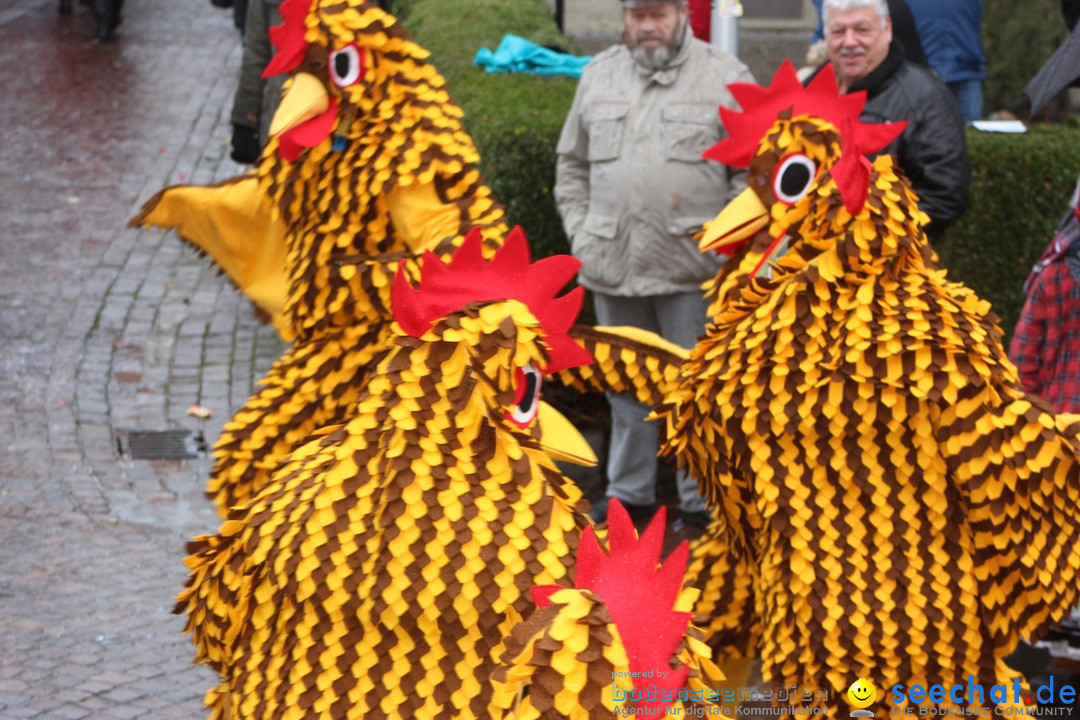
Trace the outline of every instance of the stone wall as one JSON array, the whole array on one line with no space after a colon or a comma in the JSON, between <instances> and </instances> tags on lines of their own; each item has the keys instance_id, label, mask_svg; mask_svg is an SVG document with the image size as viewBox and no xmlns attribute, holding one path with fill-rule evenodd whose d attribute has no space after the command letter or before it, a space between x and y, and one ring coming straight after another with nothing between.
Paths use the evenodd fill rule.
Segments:
<instances>
[{"instance_id":1,"label":"stone wall","mask_svg":"<svg viewBox=\"0 0 1080 720\"><path fill-rule=\"evenodd\" d=\"M738 57L749 67L758 83L767 84L775 71L785 59L790 59L797 69L804 65L810 37L810 30L781 31L740 29Z\"/></svg>"}]
</instances>

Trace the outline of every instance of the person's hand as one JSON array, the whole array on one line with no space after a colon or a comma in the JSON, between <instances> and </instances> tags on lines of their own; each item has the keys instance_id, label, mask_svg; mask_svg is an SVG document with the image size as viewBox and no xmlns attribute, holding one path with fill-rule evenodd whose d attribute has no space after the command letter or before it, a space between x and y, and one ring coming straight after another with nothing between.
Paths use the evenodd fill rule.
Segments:
<instances>
[{"instance_id":1,"label":"person's hand","mask_svg":"<svg viewBox=\"0 0 1080 720\"><path fill-rule=\"evenodd\" d=\"M260 154L261 150L258 133L255 129L240 125L233 125L232 145L231 157L235 162L245 164L252 164L256 162Z\"/></svg>"}]
</instances>

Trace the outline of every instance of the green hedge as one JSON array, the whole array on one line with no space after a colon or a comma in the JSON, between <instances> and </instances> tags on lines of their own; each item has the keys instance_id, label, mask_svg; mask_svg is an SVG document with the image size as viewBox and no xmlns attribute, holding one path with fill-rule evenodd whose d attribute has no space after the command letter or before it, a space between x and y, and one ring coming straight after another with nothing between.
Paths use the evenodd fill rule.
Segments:
<instances>
[{"instance_id":1,"label":"green hedge","mask_svg":"<svg viewBox=\"0 0 1080 720\"><path fill-rule=\"evenodd\" d=\"M476 52L481 46L495 50L504 34L515 34L542 45L566 47L568 42L559 32L546 0L397 0L393 7L418 43L433 53L431 60L446 78L453 96L466 112L466 124L482 155L481 171L501 202L505 205L511 222L523 226L537 257L569 251L553 199L555 155L554 148L577 84L576 78L499 73L489 74L472 63Z\"/></svg>"},{"instance_id":2,"label":"green hedge","mask_svg":"<svg viewBox=\"0 0 1080 720\"><path fill-rule=\"evenodd\" d=\"M507 209L511 221L524 227L537 256L569 251L552 198L556 140L576 86L576 80L516 74L487 74L471 62L477 49L484 46L494 49L505 33L513 33L543 44L567 44L558 32L546 0L397 0L394 7L418 42L432 52L432 60L448 80L454 97L466 110L466 123L480 148L483 174ZM993 304L1007 334L1012 332L1022 304L1022 283L1063 214L1080 170L1080 129L1074 124L1032 127L1025 135L1008 135L967 131L974 170L971 209L950 231L940 255L951 276L964 282Z\"/></svg>"},{"instance_id":3,"label":"green hedge","mask_svg":"<svg viewBox=\"0 0 1080 720\"><path fill-rule=\"evenodd\" d=\"M1017 114L1026 114L1027 100L1021 91L1067 35L1068 31L1064 21L1059 0L1024 0L1022 4L1014 0L984 0L982 36L987 64L987 76L984 82L984 112L988 113L1005 109Z\"/></svg>"},{"instance_id":4,"label":"green hedge","mask_svg":"<svg viewBox=\"0 0 1080 720\"><path fill-rule=\"evenodd\" d=\"M947 240L940 252L944 266L950 269L950 277L962 281L992 303L994 311L1002 318L1002 328L1010 336L1023 304L1022 285L1029 271L1047 244L1065 211L1080 172L1080 130L1072 123L1048 126L1031 126L1026 134L1016 135L984 133L969 129L967 138L973 166L972 199L970 210L947 232Z\"/></svg>"}]
</instances>

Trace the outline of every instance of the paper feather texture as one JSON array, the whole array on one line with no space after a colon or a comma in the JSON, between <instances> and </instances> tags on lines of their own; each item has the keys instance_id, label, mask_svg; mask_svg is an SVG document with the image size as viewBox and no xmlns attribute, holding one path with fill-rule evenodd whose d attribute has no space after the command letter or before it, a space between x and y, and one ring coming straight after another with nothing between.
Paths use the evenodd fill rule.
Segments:
<instances>
[{"instance_id":1,"label":"paper feather texture","mask_svg":"<svg viewBox=\"0 0 1080 720\"><path fill-rule=\"evenodd\" d=\"M365 370L389 340L390 286L399 263L405 262L413 279L423 251L430 250L446 260L471 228L478 228L484 238L484 257L491 257L508 231L501 209L475 169L479 156L462 123L462 111L450 98L443 79L395 19L372 2L357 0L285 0L281 7L284 23L271 31L277 53L266 73L292 73L271 128L273 136L252 174L214 187L170 187L151 200L133 223L177 227L186 238L211 256L273 319L292 345L260 382L258 390L229 421L214 449L215 464L207 490L222 516L251 497L295 444L320 427L342 421L357 399ZM268 296L277 300L271 307L260 301Z\"/></svg>"},{"instance_id":2,"label":"paper feather texture","mask_svg":"<svg viewBox=\"0 0 1080 720\"><path fill-rule=\"evenodd\" d=\"M610 552L603 552L591 527L585 529L574 572L574 587L538 586L532 590L539 607L528 620L517 624L507 642L501 666L496 672L496 703L507 711L503 717L527 720L542 718L578 720L609 718L623 713L658 716L720 714L717 700L727 686L723 673L710 661L710 652L699 629L690 624L696 591L683 585L689 550L685 541L660 563L666 516L662 507L639 540L627 511L614 499L609 508L607 534Z\"/></svg>"},{"instance_id":3,"label":"paper feather texture","mask_svg":"<svg viewBox=\"0 0 1080 720\"><path fill-rule=\"evenodd\" d=\"M766 688L803 687L831 691L811 703L837 713L849 711L842 692L859 676L880 688L872 712L888 718L887 688L895 684L1009 684L1019 676L1002 662L1020 638L1035 638L1077 603L1080 517L1073 499L1080 490L1080 418L1053 414L1040 398L1023 394L989 305L933 264L915 194L890 156L865 159L902 126L865 126L857 120L864 99L858 93L838 99L829 69L804 89L786 64L768 88L742 85L731 89L748 113L723 115L730 135L706 155L733 165L749 165L747 195L706 226L702 247L733 250L762 230L773 239L756 262L738 265L746 276L716 283L715 317L657 406L664 451L695 475L718 518L690 566L703 593L697 609L711 615L705 628L719 657L757 654ZM615 384L635 386L633 363L620 370L602 360L596 367L562 374L576 382L624 373ZM602 352L583 340L598 358L624 355L617 344ZM637 372L656 376L636 349Z\"/></svg>"},{"instance_id":4,"label":"paper feather texture","mask_svg":"<svg viewBox=\"0 0 1080 720\"><path fill-rule=\"evenodd\" d=\"M485 718L491 716L492 677L501 640L531 605L530 587L567 580L587 517L581 493L554 465L553 456L582 456L580 435L552 420L541 400L541 372L592 360L565 335L581 307L582 289L555 296L578 269L578 261L562 255L531 264L524 235L516 231L491 263L482 261L480 233L473 233L447 266L429 254L417 290L399 273L393 299L393 340L376 361L350 420L317 434L291 454L250 504L234 512L217 533L189 543L189 580L176 609L186 614L198 658L219 672L223 682L207 696L214 718Z\"/></svg>"},{"instance_id":5,"label":"paper feather texture","mask_svg":"<svg viewBox=\"0 0 1080 720\"><path fill-rule=\"evenodd\" d=\"M746 595L760 624L757 646L765 682L833 689L828 706L838 712L847 708L841 692L856 678L864 676L880 688L903 684L1010 684L1016 674L1002 662L1021 637L1035 637L1076 603L1080 518L1064 498L1080 489L1080 450L1073 418L1055 417L1040 399L1023 394L988 305L933 265L915 195L889 155L868 163L863 154L889 142L885 126L865 127L857 120L863 98L857 94L840 110L817 99L837 91L831 76L804 90L783 88L795 75L786 65L769 88L754 91L778 109L771 124L729 122L730 135L710 155L722 161L748 160L748 191L758 196L771 233L788 247L722 308L682 370L684 380L658 411L667 440L663 448L696 474L710 503L720 510L722 534L733 563L747 565L753 589ZM885 692L870 709L883 719L890 712ZM739 223L720 214L711 234ZM783 172L807 158L810 172ZM719 602L730 609L731 592L726 586Z\"/></svg>"}]
</instances>

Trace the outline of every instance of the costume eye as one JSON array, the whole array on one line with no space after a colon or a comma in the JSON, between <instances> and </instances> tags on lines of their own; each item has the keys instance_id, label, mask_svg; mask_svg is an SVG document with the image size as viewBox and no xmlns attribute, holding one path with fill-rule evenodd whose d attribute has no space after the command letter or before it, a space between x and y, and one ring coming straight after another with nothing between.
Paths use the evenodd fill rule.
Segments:
<instances>
[{"instance_id":1,"label":"costume eye","mask_svg":"<svg viewBox=\"0 0 1080 720\"><path fill-rule=\"evenodd\" d=\"M538 412L542 377L539 371L530 364L522 368L518 368L515 373L515 399L513 408L506 413L507 418L520 428L524 428L531 424Z\"/></svg>"},{"instance_id":2,"label":"costume eye","mask_svg":"<svg viewBox=\"0 0 1080 720\"><path fill-rule=\"evenodd\" d=\"M362 77L365 67L364 59L365 55L363 50L353 43L330 53L330 74L333 81L338 87L344 87L354 84Z\"/></svg>"},{"instance_id":3,"label":"costume eye","mask_svg":"<svg viewBox=\"0 0 1080 720\"><path fill-rule=\"evenodd\" d=\"M804 154L799 153L785 156L777 165L773 173L772 186L775 197L781 202L788 205L794 204L806 194L815 178L817 170L816 163Z\"/></svg>"}]
</instances>

